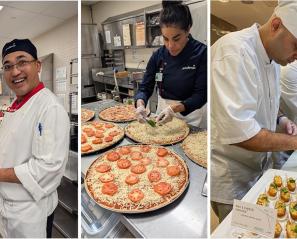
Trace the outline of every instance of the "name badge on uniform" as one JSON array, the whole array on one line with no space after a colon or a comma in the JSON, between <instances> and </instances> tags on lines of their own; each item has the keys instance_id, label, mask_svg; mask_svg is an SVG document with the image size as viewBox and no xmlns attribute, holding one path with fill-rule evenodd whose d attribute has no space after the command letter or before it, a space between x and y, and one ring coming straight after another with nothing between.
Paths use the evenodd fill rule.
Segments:
<instances>
[{"instance_id":1,"label":"name badge on uniform","mask_svg":"<svg viewBox=\"0 0 297 239\"><path fill-rule=\"evenodd\" d=\"M163 73L159 72L157 73L156 73L155 77L155 81L158 82L162 82L163 77Z\"/></svg>"}]
</instances>

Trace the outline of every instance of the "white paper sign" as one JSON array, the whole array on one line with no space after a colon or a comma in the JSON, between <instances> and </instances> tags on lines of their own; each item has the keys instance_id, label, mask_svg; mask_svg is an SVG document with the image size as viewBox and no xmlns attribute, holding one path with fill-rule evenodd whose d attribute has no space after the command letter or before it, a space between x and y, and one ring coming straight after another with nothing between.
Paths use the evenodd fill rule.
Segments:
<instances>
[{"instance_id":1,"label":"white paper sign","mask_svg":"<svg viewBox=\"0 0 297 239\"><path fill-rule=\"evenodd\" d=\"M66 78L58 78L60 79L56 79L56 92L65 92L67 88Z\"/></svg>"},{"instance_id":2,"label":"white paper sign","mask_svg":"<svg viewBox=\"0 0 297 239\"><path fill-rule=\"evenodd\" d=\"M269 237L270 238L274 238L274 233L276 221L276 214L275 210L271 208L258 205L237 200L234 200L231 223L233 226L245 229L254 233Z\"/></svg>"},{"instance_id":3,"label":"white paper sign","mask_svg":"<svg viewBox=\"0 0 297 239\"><path fill-rule=\"evenodd\" d=\"M119 36L115 36L114 39L114 46L116 47L120 47L121 45L121 37Z\"/></svg>"},{"instance_id":4,"label":"white paper sign","mask_svg":"<svg viewBox=\"0 0 297 239\"><path fill-rule=\"evenodd\" d=\"M78 114L77 107L78 109L78 95L74 94L73 94L71 98L71 105L72 113L74 114Z\"/></svg>"},{"instance_id":5,"label":"white paper sign","mask_svg":"<svg viewBox=\"0 0 297 239\"><path fill-rule=\"evenodd\" d=\"M130 25L128 24L124 24L123 27L123 36L124 46L131 46L131 38L130 29Z\"/></svg>"},{"instance_id":6,"label":"white paper sign","mask_svg":"<svg viewBox=\"0 0 297 239\"><path fill-rule=\"evenodd\" d=\"M111 43L111 38L110 31L105 31L106 44L107 43Z\"/></svg>"},{"instance_id":7,"label":"white paper sign","mask_svg":"<svg viewBox=\"0 0 297 239\"><path fill-rule=\"evenodd\" d=\"M60 67L56 69L56 79L59 78L66 78L66 67Z\"/></svg>"}]
</instances>

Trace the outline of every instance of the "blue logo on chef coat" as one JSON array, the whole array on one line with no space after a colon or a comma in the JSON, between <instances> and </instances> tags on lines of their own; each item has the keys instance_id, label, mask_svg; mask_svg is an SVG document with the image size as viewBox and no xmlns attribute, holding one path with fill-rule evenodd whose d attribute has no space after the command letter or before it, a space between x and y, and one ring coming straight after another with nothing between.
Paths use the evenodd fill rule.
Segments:
<instances>
[{"instance_id":1,"label":"blue logo on chef coat","mask_svg":"<svg viewBox=\"0 0 297 239\"><path fill-rule=\"evenodd\" d=\"M194 65L192 66L186 66L182 67L182 70L195 70L196 68L196 66Z\"/></svg>"}]
</instances>

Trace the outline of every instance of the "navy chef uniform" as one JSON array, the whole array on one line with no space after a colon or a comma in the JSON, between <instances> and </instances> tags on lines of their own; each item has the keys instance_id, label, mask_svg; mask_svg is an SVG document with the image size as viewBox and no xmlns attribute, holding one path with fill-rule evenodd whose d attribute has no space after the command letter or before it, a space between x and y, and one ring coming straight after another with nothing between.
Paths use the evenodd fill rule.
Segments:
<instances>
[{"instance_id":1,"label":"navy chef uniform","mask_svg":"<svg viewBox=\"0 0 297 239\"><path fill-rule=\"evenodd\" d=\"M202 43L192 38L191 34L189 34L189 39L184 48L177 56L172 56L166 48L165 46L158 49L149 60L143 80L136 95L136 101L141 98L145 103L146 106L154 90L155 85L157 84L158 90L158 100L157 115L172 102L181 102L185 107L185 111L174 114L179 118L183 119L190 124L198 127L206 114L207 90L207 47Z\"/></svg>"}]
</instances>

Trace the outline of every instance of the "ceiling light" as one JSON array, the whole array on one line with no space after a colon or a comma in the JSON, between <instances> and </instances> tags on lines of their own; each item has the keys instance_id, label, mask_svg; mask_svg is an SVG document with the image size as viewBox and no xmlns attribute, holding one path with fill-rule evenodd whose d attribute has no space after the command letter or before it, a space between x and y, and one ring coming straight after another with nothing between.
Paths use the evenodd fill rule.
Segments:
<instances>
[{"instance_id":1,"label":"ceiling light","mask_svg":"<svg viewBox=\"0 0 297 239\"><path fill-rule=\"evenodd\" d=\"M0 12L3 8L3 6L0 6Z\"/></svg>"},{"instance_id":2,"label":"ceiling light","mask_svg":"<svg viewBox=\"0 0 297 239\"><path fill-rule=\"evenodd\" d=\"M223 3L227 3L231 0L218 0Z\"/></svg>"}]
</instances>

